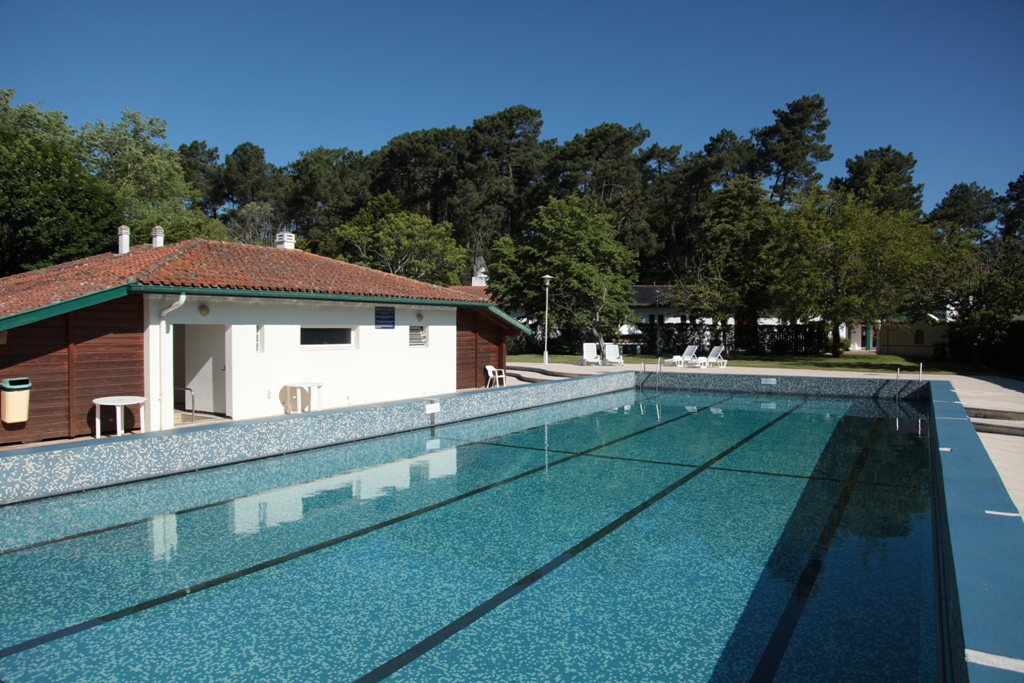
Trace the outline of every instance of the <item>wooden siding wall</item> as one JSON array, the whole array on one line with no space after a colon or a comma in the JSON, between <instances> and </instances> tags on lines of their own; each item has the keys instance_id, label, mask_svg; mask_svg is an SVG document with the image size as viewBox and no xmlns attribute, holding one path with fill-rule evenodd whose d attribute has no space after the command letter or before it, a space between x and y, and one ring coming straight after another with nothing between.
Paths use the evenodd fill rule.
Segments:
<instances>
[{"instance_id":1,"label":"wooden siding wall","mask_svg":"<svg viewBox=\"0 0 1024 683\"><path fill-rule=\"evenodd\" d=\"M505 340L508 330L490 321L487 317L473 310L459 309L457 313L457 370L456 385L457 389L484 387L487 379L485 365L491 365L504 369L506 360L506 347Z\"/></svg>"},{"instance_id":2,"label":"wooden siding wall","mask_svg":"<svg viewBox=\"0 0 1024 683\"><path fill-rule=\"evenodd\" d=\"M143 301L141 295L134 295L10 330L5 344L0 345L0 378L28 377L32 383L28 423L10 425L0 423L0 444L35 441L88 434L94 430L94 398L113 395L144 395ZM136 406L125 408L125 429L136 429L140 423ZM114 408L106 408L102 414L102 427L105 433L114 429Z\"/></svg>"}]
</instances>

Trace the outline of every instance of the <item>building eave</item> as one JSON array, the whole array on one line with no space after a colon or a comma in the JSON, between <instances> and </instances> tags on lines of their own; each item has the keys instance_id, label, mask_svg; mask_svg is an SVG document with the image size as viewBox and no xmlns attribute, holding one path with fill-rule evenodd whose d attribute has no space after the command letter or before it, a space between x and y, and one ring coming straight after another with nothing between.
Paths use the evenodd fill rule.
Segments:
<instances>
[{"instance_id":1,"label":"building eave","mask_svg":"<svg viewBox=\"0 0 1024 683\"><path fill-rule=\"evenodd\" d=\"M509 327L527 334L532 334L532 330L490 303L482 301L449 300L309 292L301 292L274 290L255 290L209 287L187 287L163 285L127 284L0 318L0 332L99 304L131 294L187 294L199 296L235 297L364 303L455 308L475 308L484 309L501 320Z\"/></svg>"},{"instance_id":2,"label":"building eave","mask_svg":"<svg viewBox=\"0 0 1024 683\"><path fill-rule=\"evenodd\" d=\"M39 307L8 316L0 318L0 331L8 330L86 308L120 298L128 294L129 285L121 285L91 293L86 295Z\"/></svg>"}]
</instances>

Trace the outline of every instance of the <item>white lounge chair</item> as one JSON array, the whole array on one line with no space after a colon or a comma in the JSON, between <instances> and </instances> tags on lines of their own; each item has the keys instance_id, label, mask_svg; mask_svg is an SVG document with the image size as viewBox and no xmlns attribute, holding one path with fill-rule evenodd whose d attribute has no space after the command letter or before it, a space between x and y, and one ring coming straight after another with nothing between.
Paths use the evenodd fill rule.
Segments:
<instances>
[{"instance_id":1,"label":"white lounge chair","mask_svg":"<svg viewBox=\"0 0 1024 683\"><path fill-rule=\"evenodd\" d=\"M606 344L605 349L606 359L606 363L613 364L624 365L624 360L620 352L618 344Z\"/></svg>"},{"instance_id":2,"label":"white lounge chair","mask_svg":"<svg viewBox=\"0 0 1024 683\"><path fill-rule=\"evenodd\" d=\"M580 364L582 365L591 364L602 364L602 359L597 350L597 343L583 343L583 357Z\"/></svg>"},{"instance_id":3,"label":"white lounge chair","mask_svg":"<svg viewBox=\"0 0 1024 683\"><path fill-rule=\"evenodd\" d=\"M684 355L675 355L664 364L669 365L673 365L679 367L685 367L695 363L695 357L694 355L697 349L697 345L691 345L685 348Z\"/></svg>"},{"instance_id":4,"label":"white lounge chair","mask_svg":"<svg viewBox=\"0 0 1024 683\"><path fill-rule=\"evenodd\" d=\"M721 355L724 350L724 346L715 346L711 351L707 357L701 357L697 359L698 366L706 368L713 363L719 367L726 367L727 363L727 359L722 358Z\"/></svg>"},{"instance_id":5,"label":"white lounge chair","mask_svg":"<svg viewBox=\"0 0 1024 683\"><path fill-rule=\"evenodd\" d=\"M488 377L487 382L485 386L486 388L502 386L507 386L507 380L504 369L499 369L491 365L486 365L485 367Z\"/></svg>"}]
</instances>

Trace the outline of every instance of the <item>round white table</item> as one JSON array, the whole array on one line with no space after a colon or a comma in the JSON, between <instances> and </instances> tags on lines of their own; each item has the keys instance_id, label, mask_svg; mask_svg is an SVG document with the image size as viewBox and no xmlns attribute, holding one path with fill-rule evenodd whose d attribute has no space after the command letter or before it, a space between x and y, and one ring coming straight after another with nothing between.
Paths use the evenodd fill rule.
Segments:
<instances>
[{"instance_id":1,"label":"round white table","mask_svg":"<svg viewBox=\"0 0 1024 683\"><path fill-rule=\"evenodd\" d=\"M285 414L291 414L292 397L294 392L297 407L299 412L302 412L301 396L297 390L305 390L309 395L309 409L319 411L321 403L321 394L323 383L313 382L297 382L285 384L286 392ZM316 389L316 405L315 410L313 407L313 389Z\"/></svg>"},{"instance_id":2,"label":"round white table","mask_svg":"<svg viewBox=\"0 0 1024 683\"><path fill-rule=\"evenodd\" d=\"M100 425L101 406L114 406L116 409L116 435L123 435L124 413L124 407L127 405L139 405L140 417L140 432L145 432L145 410L144 405L146 397L125 395L123 396L113 396L96 398L92 401L96 407L95 418L95 437L99 439L101 434Z\"/></svg>"}]
</instances>

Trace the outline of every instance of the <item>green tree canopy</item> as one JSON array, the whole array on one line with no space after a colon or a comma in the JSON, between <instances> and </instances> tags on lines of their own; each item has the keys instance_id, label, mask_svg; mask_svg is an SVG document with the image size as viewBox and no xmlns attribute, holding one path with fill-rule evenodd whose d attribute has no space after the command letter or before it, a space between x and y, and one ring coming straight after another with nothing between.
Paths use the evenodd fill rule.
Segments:
<instances>
[{"instance_id":1,"label":"green tree canopy","mask_svg":"<svg viewBox=\"0 0 1024 683\"><path fill-rule=\"evenodd\" d=\"M611 217L619 241L645 258L651 256L659 249L658 241L646 218L646 167L651 158L650 151L640 149L651 133L639 123L629 127L616 123L603 123L568 141L552 156L547 169L545 181L550 195L561 197L575 195L584 197L594 202Z\"/></svg>"},{"instance_id":2,"label":"green tree canopy","mask_svg":"<svg viewBox=\"0 0 1024 683\"><path fill-rule=\"evenodd\" d=\"M846 161L847 174L846 178L833 178L832 184L849 190L860 199L866 201L879 210L910 211L917 215L921 213L923 185L913 183L913 171L917 163L912 154L905 154L889 146L881 148L871 149Z\"/></svg>"},{"instance_id":3,"label":"green tree canopy","mask_svg":"<svg viewBox=\"0 0 1024 683\"><path fill-rule=\"evenodd\" d=\"M1003 341L1015 316L1024 314L1024 240L1015 222L1023 176L1010 184L1005 197L997 197L994 192L975 183L955 185L927 218L933 227L931 244L934 267L928 280L930 296L923 299L928 310L943 310L949 313L951 331L975 342L975 365L981 364L977 343L988 344ZM998 218L1002 226L1001 231L993 230L993 222Z\"/></svg>"},{"instance_id":4,"label":"green tree canopy","mask_svg":"<svg viewBox=\"0 0 1024 683\"><path fill-rule=\"evenodd\" d=\"M795 206L785 214L765 253L780 276L775 279L772 293L780 316L790 320L820 318L831 328L834 346L839 344L839 324L858 321L895 320L903 314L916 284L926 275L926 252L920 247L927 242L927 231L911 212L879 212L847 191L814 189L801 197Z\"/></svg>"},{"instance_id":5,"label":"green tree canopy","mask_svg":"<svg viewBox=\"0 0 1024 683\"><path fill-rule=\"evenodd\" d=\"M164 227L167 241L174 242L195 237L226 238L227 234L222 224L207 217L201 210L193 207L195 196L192 186L186 181L178 153L162 142L166 136L166 121L155 117L145 117L137 112L125 110L120 121L112 125L101 121L85 124L78 135L84 152L86 167L94 176L113 190L124 213L123 222L135 229L132 240L146 242L149 238L149 229L157 224Z\"/></svg>"},{"instance_id":6,"label":"green tree canopy","mask_svg":"<svg viewBox=\"0 0 1024 683\"><path fill-rule=\"evenodd\" d=\"M782 205L788 204L802 191L819 182L823 177L817 170L817 163L827 161L832 158L831 146L825 143L826 131L830 124L824 98L816 93L787 103L785 110L777 109L773 111L776 121L771 125L751 131L756 146L758 159L765 175L772 179L771 194Z\"/></svg>"},{"instance_id":7,"label":"green tree canopy","mask_svg":"<svg viewBox=\"0 0 1024 683\"><path fill-rule=\"evenodd\" d=\"M530 230L516 240L506 235L495 243L489 268L489 289L503 306L511 309L524 308L527 320L543 320L544 310L543 274L555 276L550 288L550 326L564 333L583 331L591 333L604 351L604 337L615 333L619 326L632 321L633 284L638 266L636 254L616 240L616 231L609 216L594 202L575 197L563 199L552 198L540 211Z\"/></svg>"},{"instance_id":8,"label":"green tree canopy","mask_svg":"<svg viewBox=\"0 0 1024 683\"><path fill-rule=\"evenodd\" d=\"M33 134L39 140L56 143L80 154L75 128L67 124L67 115L61 110L42 110L38 104L24 103L16 106L12 104L15 94L15 89L0 89L0 123L13 129Z\"/></svg>"},{"instance_id":9,"label":"green tree canopy","mask_svg":"<svg viewBox=\"0 0 1024 683\"><path fill-rule=\"evenodd\" d=\"M1002 237L1007 238L1017 237L1024 238L1024 172L1017 179L1009 184L1002 202L1000 220Z\"/></svg>"},{"instance_id":10,"label":"green tree canopy","mask_svg":"<svg viewBox=\"0 0 1024 683\"><path fill-rule=\"evenodd\" d=\"M998 216L999 201L994 191L974 183L959 183L953 186L928 216L928 221L934 225L946 241L953 242L966 241L980 243L985 241L993 235L993 225Z\"/></svg>"},{"instance_id":11,"label":"green tree canopy","mask_svg":"<svg viewBox=\"0 0 1024 683\"><path fill-rule=\"evenodd\" d=\"M451 225L447 223L434 224L427 217L399 210L398 200L392 195L386 194L372 200L349 222L335 229L323 245L324 249L337 249L337 258L380 270L444 286L458 285L466 263L465 251L451 236Z\"/></svg>"},{"instance_id":12,"label":"green tree canopy","mask_svg":"<svg viewBox=\"0 0 1024 683\"><path fill-rule=\"evenodd\" d=\"M112 248L116 240L115 229L122 217L115 192L87 172L80 163L74 147L61 142L62 136L49 135L39 130L24 130L0 123L0 277L93 255Z\"/></svg>"},{"instance_id":13,"label":"green tree canopy","mask_svg":"<svg viewBox=\"0 0 1024 683\"><path fill-rule=\"evenodd\" d=\"M756 179L741 175L729 180L709 198L706 219L699 229L694 261L678 280L673 292L682 310L689 315L723 321L734 314L737 321L737 344L743 348L751 348L757 345L756 336L741 337L739 330L741 323L756 331L757 319L772 307L771 290L778 275L763 251L778 228L782 209L768 198L767 192Z\"/></svg>"},{"instance_id":14,"label":"green tree canopy","mask_svg":"<svg viewBox=\"0 0 1024 683\"><path fill-rule=\"evenodd\" d=\"M208 148L205 141L195 140L187 145L183 144L178 147L179 160L185 180L192 186L196 204L209 218L216 218L221 204L219 197L221 178L224 168L220 161L218 147Z\"/></svg>"},{"instance_id":15,"label":"green tree canopy","mask_svg":"<svg viewBox=\"0 0 1024 683\"><path fill-rule=\"evenodd\" d=\"M306 235L316 247L321 239L334 227L353 218L359 209L370 200L368 161L360 152L354 152L344 148L334 149L319 147L310 151L302 153L299 159L291 164L288 170L292 178L292 185L288 203L288 213L298 233Z\"/></svg>"}]
</instances>

